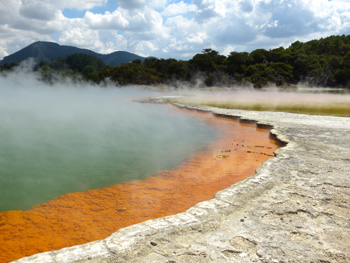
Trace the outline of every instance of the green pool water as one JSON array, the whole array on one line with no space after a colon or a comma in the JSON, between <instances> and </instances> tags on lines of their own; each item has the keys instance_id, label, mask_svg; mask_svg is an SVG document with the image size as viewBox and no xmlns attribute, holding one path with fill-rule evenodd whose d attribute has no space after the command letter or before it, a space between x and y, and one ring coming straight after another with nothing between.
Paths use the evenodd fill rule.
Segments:
<instances>
[{"instance_id":1,"label":"green pool water","mask_svg":"<svg viewBox=\"0 0 350 263\"><path fill-rule=\"evenodd\" d=\"M188 156L204 148L217 134L216 130L194 117L173 113L173 109L163 105L136 103L133 99L153 94L134 88L106 88L65 84L50 86L34 81L19 81L0 78L0 211L23 209L28 209L32 206L49 200L61 194L99 188L123 182L143 179L163 169L171 169L178 165Z\"/></svg>"}]
</instances>

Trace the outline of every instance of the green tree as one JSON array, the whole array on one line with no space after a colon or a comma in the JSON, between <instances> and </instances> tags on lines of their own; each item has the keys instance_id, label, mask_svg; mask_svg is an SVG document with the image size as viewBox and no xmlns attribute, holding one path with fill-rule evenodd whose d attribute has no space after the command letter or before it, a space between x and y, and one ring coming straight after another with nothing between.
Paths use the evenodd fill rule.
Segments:
<instances>
[{"instance_id":1,"label":"green tree","mask_svg":"<svg viewBox=\"0 0 350 263\"><path fill-rule=\"evenodd\" d=\"M285 55L285 49L282 47L280 47L275 49L269 50L266 54L266 60L269 62L282 62L286 63L285 58L284 53Z\"/></svg>"},{"instance_id":2,"label":"green tree","mask_svg":"<svg viewBox=\"0 0 350 263\"><path fill-rule=\"evenodd\" d=\"M136 59L131 62L137 64L141 65L142 63L141 59Z\"/></svg>"},{"instance_id":3,"label":"green tree","mask_svg":"<svg viewBox=\"0 0 350 263\"><path fill-rule=\"evenodd\" d=\"M265 63L259 63L261 64L256 64L248 66L246 71L245 74L245 80L253 84L255 88L262 88L262 87L267 85L269 80L268 81L268 77L267 64Z\"/></svg>"},{"instance_id":4,"label":"green tree","mask_svg":"<svg viewBox=\"0 0 350 263\"><path fill-rule=\"evenodd\" d=\"M65 58L65 62L71 69L75 71L82 72L87 65L92 65L97 70L101 69L104 65L103 61L92 55L83 54L81 53L76 53L78 54L73 54L68 56Z\"/></svg>"},{"instance_id":5,"label":"green tree","mask_svg":"<svg viewBox=\"0 0 350 263\"><path fill-rule=\"evenodd\" d=\"M84 76L88 75L88 74L96 72L96 68L92 65L86 65L83 70L82 73Z\"/></svg>"},{"instance_id":6,"label":"green tree","mask_svg":"<svg viewBox=\"0 0 350 263\"><path fill-rule=\"evenodd\" d=\"M204 49L201 54L196 54L189 62L189 63L193 70L198 71L207 72L214 72L217 70L222 69L225 60L225 56L219 55L220 54L216 51L208 48L209 49Z\"/></svg>"},{"instance_id":7,"label":"green tree","mask_svg":"<svg viewBox=\"0 0 350 263\"><path fill-rule=\"evenodd\" d=\"M350 88L350 69L344 68L340 69L337 69L334 73L334 78L337 84L339 84L346 87Z\"/></svg>"},{"instance_id":8,"label":"green tree","mask_svg":"<svg viewBox=\"0 0 350 263\"><path fill-rule=\"evenodd\" d=\"M204 54L196 54L189 62L190 65L193 70L194 71L213 72L216 70L216 66L210 55Z\"/></svg>"},{"instance_id":9,"label":"green tree","mask_svg":"<svg viewBox=\"0 0 350 263\"><path fill-rule=\"evenodd\" d=\"M298 52L302 51L303 45L304 44L299 41L296 41L292 43L289 48L293 51L298 51Z\"/></svg>"},{"instance_id":10,"label":"green tree","mask_svg":"<svg viewBox=\"0 0 350 263\"><path fill-rule=\"evenodd\" d=\"M251 59L253 64L263 63L267 62L267 59L268 51L264 49L257 49L253 51L250 54Z\"/></svg>"},{"instance_id":11,"label":"green tree","mask_svg":"<svg viewBox=\"0 0 350 263\"><path fill-rule=\"evenodd\" d=\"M227 57L226 64L227 69L226 69L229 74L233 76L244 73L246 69L253 61L248 52L231 52L229 56Z\"/></svg>"}]
</instances>

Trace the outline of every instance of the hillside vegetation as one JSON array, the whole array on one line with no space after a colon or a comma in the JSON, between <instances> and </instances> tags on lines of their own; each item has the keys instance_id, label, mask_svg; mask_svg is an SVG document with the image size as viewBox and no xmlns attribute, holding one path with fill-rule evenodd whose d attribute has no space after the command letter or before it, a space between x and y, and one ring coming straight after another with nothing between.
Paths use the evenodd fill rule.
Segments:
<instances>
[{"instance_id":1,"label":"hillside vegetation","mask_svg":"<svg viewBox=\"0 0 350 263\"><path fill-rule=\"evenodd\" d=\"M280 86L286 86L304 82L312 86L342 87L350 89L350 35L328 37L303 43L298 41L293 43L287 48L281 47L269 50L257 49L251 52L231 52L228 56L220 55L217 51L210 49L204 49L201 53L197 54L187 61L172 59L165 59L149 58L142 60L137 58L131 62L115 66L104 65L102 60L91 55L83 54L74 54L65 58L55 59L39 63L36 69L43 73L44 79L48 79L52 71L63 70L70 70L76 74L81 74L86 79L98 83L102 82L108 79L120 85L137 84L172 84L182 82L194 83L199 79L203 79L204 86L225 86L235 84L251 84L258 88L273 84ZM76 62L80 66L75 66Z\"/></svg>"}]
</instances>

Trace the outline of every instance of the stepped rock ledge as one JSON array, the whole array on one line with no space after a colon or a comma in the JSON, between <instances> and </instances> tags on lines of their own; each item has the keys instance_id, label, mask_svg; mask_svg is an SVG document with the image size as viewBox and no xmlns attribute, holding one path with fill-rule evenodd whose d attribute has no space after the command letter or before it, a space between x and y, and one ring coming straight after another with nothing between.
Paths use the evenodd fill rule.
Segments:
<instances>
[{"instance_id":1,"label":"stepped rock ledge","mask_svg":"<svg viewBox=\"0 0 350 263\"><path fill-rule=\"evenodd\" d=\"M308 115L274 112L260 112L222 109L205 106L177 105L191 108L209 111L219 114L239 117L243 120L253 120L259 124L273 127L271 132L288 145L277 149L275 157L268 160L256 170L256 174L217 193L213 199L200 203L180 214L148 221L121 229L106 239L20 259L14 262L24 263L111 262L138 262L143 263L158 262L167 263L194 262L267 262L312 262L317 263L350 262L350 118Z\"/></svg>"}]
</instances>

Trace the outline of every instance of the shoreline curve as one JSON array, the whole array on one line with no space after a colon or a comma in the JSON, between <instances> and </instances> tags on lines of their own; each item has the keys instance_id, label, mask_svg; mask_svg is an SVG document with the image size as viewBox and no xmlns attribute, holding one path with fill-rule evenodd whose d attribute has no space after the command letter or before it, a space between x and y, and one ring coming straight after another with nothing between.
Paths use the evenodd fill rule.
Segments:
<instances>
[{"instance_id":1,"label":"shoreline curve","mask_svg":"<svg viewBox=\"0 0 350 263\"><path fill-rule=\"evenodd\" d=\"M257 169L255 174L217 193L213 199L202 202L182 213L162 218L151 220L121 229L105 239L81 245L35 255L14 261L18 263L51 262L177 262L339 262L350 262L350 226L348 220L350 214L350 118L306 115L276 112L258 112L238 110L228 110L205 106L177 105L183 107L202 110L224 115L235 116L243 120L255 121L259 125L273 126L271 133L288 145L275 151L276 157L268 159Z\"/></svg>"}]
</instances>

